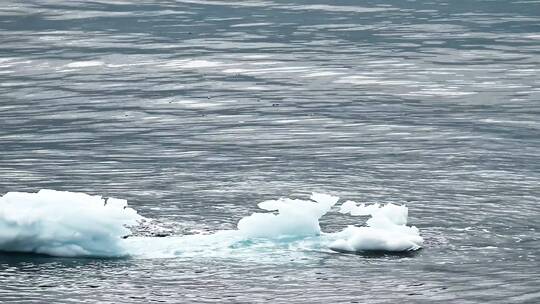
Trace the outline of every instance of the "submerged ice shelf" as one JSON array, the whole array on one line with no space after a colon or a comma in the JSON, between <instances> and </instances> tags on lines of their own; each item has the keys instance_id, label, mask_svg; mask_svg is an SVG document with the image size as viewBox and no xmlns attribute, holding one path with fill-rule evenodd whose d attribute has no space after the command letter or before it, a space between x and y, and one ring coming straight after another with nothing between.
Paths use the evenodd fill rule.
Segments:
<instances>
[{"instance_id":1,"label":"submerged ice shelf","mask_svg":"<svg viewBox=\"0 0 540 304\"><path fill-rule=\"evenodd\" d=\"M234 230L221 230L211 234L201 234L165 237L137 236L125 237L131 234L130 228L138 225L147 220L127 205L127 201L79 193L48 190L42 190L36 193L9 192L0 198L0 251L25 252L71 257L80 256L113 257L129 256L150 258L154 257L226 256L238 254L255 254L259 252L281 250L330 249L339 252L380 251L408 251L420 249L424 241L416 227L407 226L408 207L391 204L358 205L351 201L345 202L340 209L341 214L349 213L354 216L370 216L364 227L349 226L339 232L323 233L318 220L335 206L340 198L326 194L313 193L309 200L283 198L259 203L258 207L266 212L254 213L241 219Z\"/></svg>"}]
</instances>

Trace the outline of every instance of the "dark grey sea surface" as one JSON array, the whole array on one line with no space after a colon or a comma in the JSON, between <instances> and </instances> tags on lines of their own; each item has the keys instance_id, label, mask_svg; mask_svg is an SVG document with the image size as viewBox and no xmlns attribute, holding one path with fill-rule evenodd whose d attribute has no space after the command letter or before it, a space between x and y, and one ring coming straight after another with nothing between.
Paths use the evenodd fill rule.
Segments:
<instances>
[{"instance_id":1,"label":"dark grey sea surface","mask_svg":"<svg viewBox=\"0 0 540 304\"><path fill-rule=\"evenodd\" d=\"M540 1L513 0L487 1L311 1L123 0L113 1L0 0L0 194L46 188L125 198L142 215L162 221L177 234L233 229L239 219L255 211L257 202L280 197L306 198L313 190L363 202L407 203L410 223L420 229L426 246L412 255L358 255L308 251L298 256L285 249L245 260L236 256L156 259L70 259L8 253L0 255L0 302L201 303L426 303L431 302L472 303L540 303ZM320 221L323 231L336 231L358 220L331 212Z\"/></svg>"}]
</instances>

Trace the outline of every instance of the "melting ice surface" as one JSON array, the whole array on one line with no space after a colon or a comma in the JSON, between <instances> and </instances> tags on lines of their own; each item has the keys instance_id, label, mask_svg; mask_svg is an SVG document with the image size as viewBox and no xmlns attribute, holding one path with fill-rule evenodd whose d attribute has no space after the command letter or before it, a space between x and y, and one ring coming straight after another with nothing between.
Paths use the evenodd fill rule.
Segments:
<instances>
[{"instance_id":1,"label":"melting ice surface","mask_svg":"<svg viewBox=\"0 0 540 304\"><path fill-rule=\"evenodd\" d=\"M201 234L165 237L133 236L124 238L131 233L130 228L146 220L133 209L128 207L125 200L89 195L82 193L42 190L36 193L9 192L0 198L0 251L29 252L60 256L84 256L115 257L126 256L150 258L159 257L231 256L257 252L273 252L280 249L293 250L333 250L339 252L378 251L407 251L420 249L423 241L416 227L407 226L407 207L391 204L383 205L375 204L367 206L348 201L341 206L340 213L349 213L354 216L371 216L363 227L350 226L337 233L323 233L319 225L319 219L331 210L340 198L325 194L313 193L310 200L292 199L285 198L265 201L257 206L266 212L255 213L240 220L235 230L221 230L211 234Z\"/></svg>"}]
</instances>

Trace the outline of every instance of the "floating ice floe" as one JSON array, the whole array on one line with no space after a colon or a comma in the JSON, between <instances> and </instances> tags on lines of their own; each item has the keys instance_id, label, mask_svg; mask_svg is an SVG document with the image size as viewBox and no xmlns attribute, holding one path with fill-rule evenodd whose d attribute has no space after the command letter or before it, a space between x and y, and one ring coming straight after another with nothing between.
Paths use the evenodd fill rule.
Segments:
<instances>
[{"instance_id":1,"label":"floating ice floe","mask_svg":"<svg viewBox=\"0 0 540 304\"><path fill-rule=\"evenodd\" d=\"M9 192L0 198L0 251L26 252L68 257L77 256L95 256L104 257L128 255L121 244L122 238L132 232L126 227L137 225L142 218L134 209L127 207L127 201L122 199L106 198L79 193L48 190L42 190L36 193Z\"/></svg>"},{"instance_id":2,"label":"floating ice floe","mask_svg":"<svg viewBox=\"0 0 540 304\"><path fill-rule=\"evenodd\" d=\"M382 206L378 204L367 205L363 204L358 205L352 201L347 201L341 207L340 213L349 213L354 216L372 216L366 221L367 226L360 227L350 226L334 235L338 238L328 246L335 251L355 252L370 251L390 251L395 252L416 250L422 247L423 239L420 235L418 229L413 226L407 226L408 208L404 206L390 203Z\"/></svg>"},{"instance_id":3,"label":"floating ice floe","mask_svg":"<svg viewBox=\"0 0 540 304\"><path fill-rule=\"evenodd\" d=\"M319 219L328 212L337 202L339 198L327 194L313 193L310 200L306 200L282 198L283 199L265 201L258 204L258 207L267 211L277 211L277 214L272 212L262 213L255 213L240 220L237 225L239 233L244 236L250 238L265 238L300 237L318 235L322 232L319 225Z\"/></svg>"},{"instance_id":4,"label":"floating ice floe","mask_svg":"<svg viewBox=\"0 0 540 304\"><path fill-rule=\"evenodd\" d=\"M0 251L25 252L71 257L79 256L112 257L128 256L149 258L162 257L252 257L266 252L283 254L287 251L308 251L329 249L340 252L385 251L409 251L421 248L423 240L416 227L407 226L407 207L390 204L358 205L351 201L344 202L339 212L359 216L370 216L364 227L349 226L341 231L333 233L323 233L318 220L331 210L340 198L325 194L313 193L309 200L283 198L259 203L258 207L265 211L254 213L239 220L237 229L217 231L211 234L198 234L162 237L144 236L139 235L126 237L131 234L131 228L147 221L133 209L128 207L125 200L89 195L82 193L42 190L36 193L10 192L0 198Z\"/></svg>"}]
</instances>

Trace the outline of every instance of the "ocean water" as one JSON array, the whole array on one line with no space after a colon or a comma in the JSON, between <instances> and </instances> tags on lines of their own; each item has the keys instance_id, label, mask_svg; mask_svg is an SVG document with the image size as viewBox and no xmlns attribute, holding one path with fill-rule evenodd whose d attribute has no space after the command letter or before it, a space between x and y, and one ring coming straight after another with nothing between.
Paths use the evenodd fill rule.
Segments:
<instances>
[{"instance_id":1,"label":"ocean water","mask_svg":"<svg viewBox=\"0 0 540 304\"><path fill-rule=\"evenodd\" d=\"M258 202L284 197L307 199L312 191L326 193L357 202L407 204L410 224L420 229L424 242L422 250L403 253L346 254L295 243L243 244L252 250L214 247L213 241L196 254L161 257L69 258L7 252L0 254L0 302L201 303L403 303L539 303L540 295L540 2L523 0L489 1L255 1L179 0L109 1L0 0L0 194L16 191L35 192L44 188L126 199L139 214L155 220L175 237L213 233L235 228L239 220L256 211ZM320 220L321 230L331 233L365 221L331 211ZM148 241L145 250L152 251L155 244Z\"/></svg>"}]
</instances>

